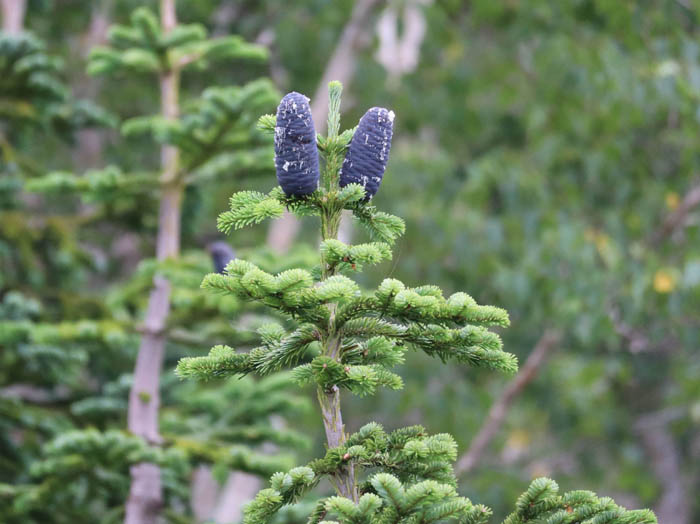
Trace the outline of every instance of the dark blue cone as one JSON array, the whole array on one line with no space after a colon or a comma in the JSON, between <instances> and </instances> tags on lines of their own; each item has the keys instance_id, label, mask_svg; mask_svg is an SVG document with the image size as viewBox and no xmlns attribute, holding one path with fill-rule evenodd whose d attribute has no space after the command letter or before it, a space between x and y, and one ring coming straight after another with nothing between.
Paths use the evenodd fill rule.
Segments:
<instances>
[{"instance_id":1,"label":"dark blue cone","mask_svg":"<svg viewBox=\"0 0 700 524\"><path fill-rule=\"evenodd\" d=\"M370 199L377 193L383 177L389 157L393 132L394 113L384 108L374 107L366 112L360 120L351 142L342 166L340 176L340 186L344 187L351 183L361 184L366 190L366 199Z\"/></svg>"},{"instance_id":2,"label":"dark blue cone","mask_svg":"<svg viewBox=\"0 0 700 524\"><path fill-rule=\"evenodd\" d=\"M319 178L319 168L318 153L316 145L316 134L307 97L294 91L284 96L278 107L274 141L276 170L278 182L287 196L297 196L308 195L317 189Z\"/></svg>"},{"instance_id":3,"label":"dark blue cone","mask_svg":"<svg viewBox=\"0 0 700 524\"><path fill-rule=\"evenodd\" d=\"M208 245L207 248L211 256L214 269L217 273L223 274L225 268L229 262L235 258L235 252L228 244L222 241L217 241Z\"/></svg>"}]
</instances>

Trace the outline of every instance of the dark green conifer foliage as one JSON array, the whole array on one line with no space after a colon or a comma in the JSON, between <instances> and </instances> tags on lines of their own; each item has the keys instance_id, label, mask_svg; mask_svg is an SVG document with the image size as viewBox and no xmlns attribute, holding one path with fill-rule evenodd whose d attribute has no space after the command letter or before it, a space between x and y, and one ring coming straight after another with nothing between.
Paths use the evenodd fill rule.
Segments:
<instances>
[{"instance_id":1,"label":"dark green conifer foliage","mask_svg":"<svg viewBox=\"0 0 700 524\"><path fill-rule=\"evenodd\" d=\"M90 126L114 125L114 117L88 101L74 99L61 77L62 65L60 60L47 54L43 42L30 33L8 34L0 32L0 159L0 290L15 289L23 285L26 294L30 288L39 289L43 286L59 287L69 280L74 284L80 272L74 268L86 266L86 256L72 240L79 221L61 217L46 217L36 205L30 209L22 194L25 185L42 172L44 166L38 165L25 146L35 141L41 143L52 135L64 141L70 141L74 130Z\"/></svg>"},{"instance_id":2,"label":"dark green conifer foliage","mask_svg":"<svg viewBox=\"0 0 700 524\"><path fill-rule=\"evenodd\" d=\"M133 172L113 165L79 174L64 171L48 173L23 155L21 144L30 131L67 135L70 126L113 122L113 117L85 102L75 102L59 79L59 63L44 54L42 44L30 35L0 36L0 60L6 72L0 80L0 121L4 140L0 189L0 455L0 522L121 522L130 482L129 467L145 461L160 466L168 519L188 519L190 471L194 465L210 464L222 482L232 469L266 476L294 465L290 450L307 448L309 439L270 421L298 416L308 410L308 401L290 393L291 375L281 373L260 381L231 379L222 389L179 382L169 370L161 388L163 446L152 448L142 439L123 431L139 326L155 273L165 275L172 285L172 313L166 326L169 348L177 357L222 338L231 328L245 322L235 343L247 346L250 330L272 318L268 315L249 315L243 321L238 298L205 294L199 287L202 276L212 269L211 258L202 250L187 251L177 260L144 260L130 280L94 297L84 280L96 272L91 257L76 247L79 232L106 222L118 222L126 214L152 215L158 189L165 183L156 169ZM205 183L216 177L258 172L272 160L272 139L255 129L258 114L274 107L279 96L269 80L263 78L241 86L210 87L200 97L184 102L185 111L174 121L158 116L137 117L122 123L121 135L150 137L156 144L176 145L180 153L177 176L185 186ZM94 51L89 69L93 73L155 73L177 61L181 69L203 68L220 59L264 60L266 50L233 37L208 40L201 26L178 26L167 35L161 34L156 17L144 8L133 14L130 25L111 28L109 36L111 47ZM20 190L35 191L51 202L53 195L74 196L90 205L89 221L49 215L55 210L21 209ZM268 270L284 271L292 264L307 265L308 255L299 249L287 260L260 249L247 254ZM71 291L65 305L50 293ZM146 203L145 209L135 209L134 202ZM274 454L261 446L277 445Z\"/></svg>"},{"instance_id":3,"label":"dark green conifer foliage","mask_svg":"<svg viewBox=\"0 0 700 524\"><path fill-rule=\"evenodd\" d=\"M30 482L28 473L44 442L72 427L64 406L74 394L81 395L85 390L83 374L92 348L102 346L105 364L128 343L128 334L115 323L86 320L78 322L73 320L88 303L78 291L93 265L86 253L74 240L79 221L74 217L49 214L41 203L27 196L25 188L43 169L29 150L35 144L71 141L73 132L83 127L113 124L113 117L89 102L74 99L62 78L62 63L46 53L44 43L30 33L8 34L0 32L0 232L0 458L0 520L11 522L14 515L6 505L23 505L23 484Z\"/></svg>"},{"instance_id":4,"label":"dark green conifer foliage","mask_svg":"<svg viewBox=\"0 0 700 524\"><path fill-rule=\"evenodd\" d=\"M225 232L281 216L285 207L300 215L320 216L321 228L320 266L312 272L294 268L274 275L245 260L233 260L223 274L209 274L203 281L202 288L263 304L294 321L294 328L273 324L260 329L261 346L244 353L227 346L215 346L206 357L182 359L177 368L178 376L203 380L255 373L264 375L290 366L298 384L315 383L329 449L323 458L272 476L270 483L246 508L245 524L269 523L280 509L297 502L326 477L338 494L319 500L307 521L311 523L426 523L441 522L486 523L491 511L458 495L452 465L456 457L456 444L450 435L428 435L422 427L402 428L388 434L373 422L348 436L342 421L339 389L346 389L357 395L373 394L379 386L400 389L403 380L391 370L402 362L408 349L421 350L442 360L513 373L518 368L515 356L503 351L500 337L488 327L509 325L508 313L498 307L478 305L466 292L444 297L439 287L427 285L412 288L397 280L387 279L375 290L363 292L349 276L363 264L375 263L390 257L390 245L404 230L403 220L380 211L365 201L365 189L358 183L339 188L339 172L354 130L339 133L341 84L330 83L328 136L316 138L322 162L320 188L309 196L289 197L279 187L267 194L252 192L234 193L230 209L219 217L219 227ZM530 522L567 523L655 523L655 516L649 511L627 511L589 492L571 492L559 497L555 482L538 478L516 503L516 510L505 522L509 524ZM349 209L375 240L371 243L348 247L337 239L341 210ZM272 131L274 116L262 116L259 127Z\"/></svg>"}]
</instances>

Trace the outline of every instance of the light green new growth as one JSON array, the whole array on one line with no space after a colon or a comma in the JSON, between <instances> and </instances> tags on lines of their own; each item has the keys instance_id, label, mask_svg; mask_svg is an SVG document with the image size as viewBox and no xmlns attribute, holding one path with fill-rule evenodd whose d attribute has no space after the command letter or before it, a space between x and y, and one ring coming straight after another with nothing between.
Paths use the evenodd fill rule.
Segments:
<instances>
[{"instance_id":1,"label":"light green new growth","mask_svg":"<svg viewBox=\"0 0 700 524\"><path fill-rule=\"evenodd\" d=\"M88 71L92 75L111 73L118 70L128 70L139 73L157 73L170 70L175 66L180 69L190 66L205 67L212 61L239 59L264 60L267 56L265 49L260 46L247 43L237 36L208 39L205 28L199 24L179 25L166 33L162 31L157 16L147 8L139 8L132 13L130 26L116 25L111 27L108 34L110 47L100 47L92 49Z\"/></svg>"},{"instance_id":2,"label":"light green new growth","mask_svg":"<svg viewBox=\"0 0 700 524\"><path fill-rule=\"evenodd\" d=\"M547 478L538 478L531 483L528 490L519 497L516 503L516 509L502 524L524 524L544 522L554 524L641 524L656 523L656 518L650 510L639 510L629 511L615 504L613 500L607 497L599 498L593 492L580 490L558 495L558 486L556 482Z\"/></svg>"}]
</instances>

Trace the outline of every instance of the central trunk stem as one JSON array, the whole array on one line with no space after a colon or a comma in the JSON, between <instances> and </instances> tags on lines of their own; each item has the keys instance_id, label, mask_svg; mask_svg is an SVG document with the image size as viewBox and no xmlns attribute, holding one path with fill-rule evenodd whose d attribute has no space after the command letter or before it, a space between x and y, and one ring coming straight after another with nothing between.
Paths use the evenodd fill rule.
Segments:
<instances>
[{"instance_id":1,"label":"central trunk stem","mask_svg":"<svg viewBox=\"0 0 700 524\"><path fill-rule=\"evenodd\" d=\"M318 388L317 395L321 410L326 436L327 444L329 449L336 448L345 444L346 436L342 417L339 387L334 385L330 390ZM359 496L356 482L354 466L351 462L346 467L339 471L334 477L335 488L341 496L345 497L357 502ZM340 362L340 348L342 341L339 335L334 331L336 304L329 304L330 317L329 326L329 336L323 342L323 354ZM327 210L322 213L321 220L322 240L337 239L340 222L341 210ZM328 264L322 254L321 260L322 280L325 280L335 274L335 270Z\"/></svg>"}]
</instances>

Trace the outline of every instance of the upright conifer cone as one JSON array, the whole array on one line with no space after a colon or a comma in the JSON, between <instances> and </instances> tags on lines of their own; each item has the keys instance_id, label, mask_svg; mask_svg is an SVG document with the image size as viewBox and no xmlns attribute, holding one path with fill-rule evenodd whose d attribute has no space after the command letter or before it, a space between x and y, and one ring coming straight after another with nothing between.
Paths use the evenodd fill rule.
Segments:
<instances>
[{"instance_id":1,"label":"upright conifer cone","mask_svg":"<svg viewBox=\"0 0 700 524\"><path fill-rule=\"evenodd\" d=\"M367 199L372 198L378 192L388 160L393 131L394 112L384 108L374 107L366 112L360 120L350 144L349 149L342 166L340 176L340 186L344 187L351 183L361 184L365 189Z\"/></svg>"},{"instance_id":2,"label":"upright conifer cone","mask_svg":"<svg viewBox=\"0 0 700 524\"><path fill-rule=\"evenodd\" d=\"M274 142L277 179L285 194L297 196L308 195L317 189L319 178L319 168L318 153L316 145L316 134L307 97L297 92L291 92L284 96L278 107Z\"/></svg>"}]
</instances>

